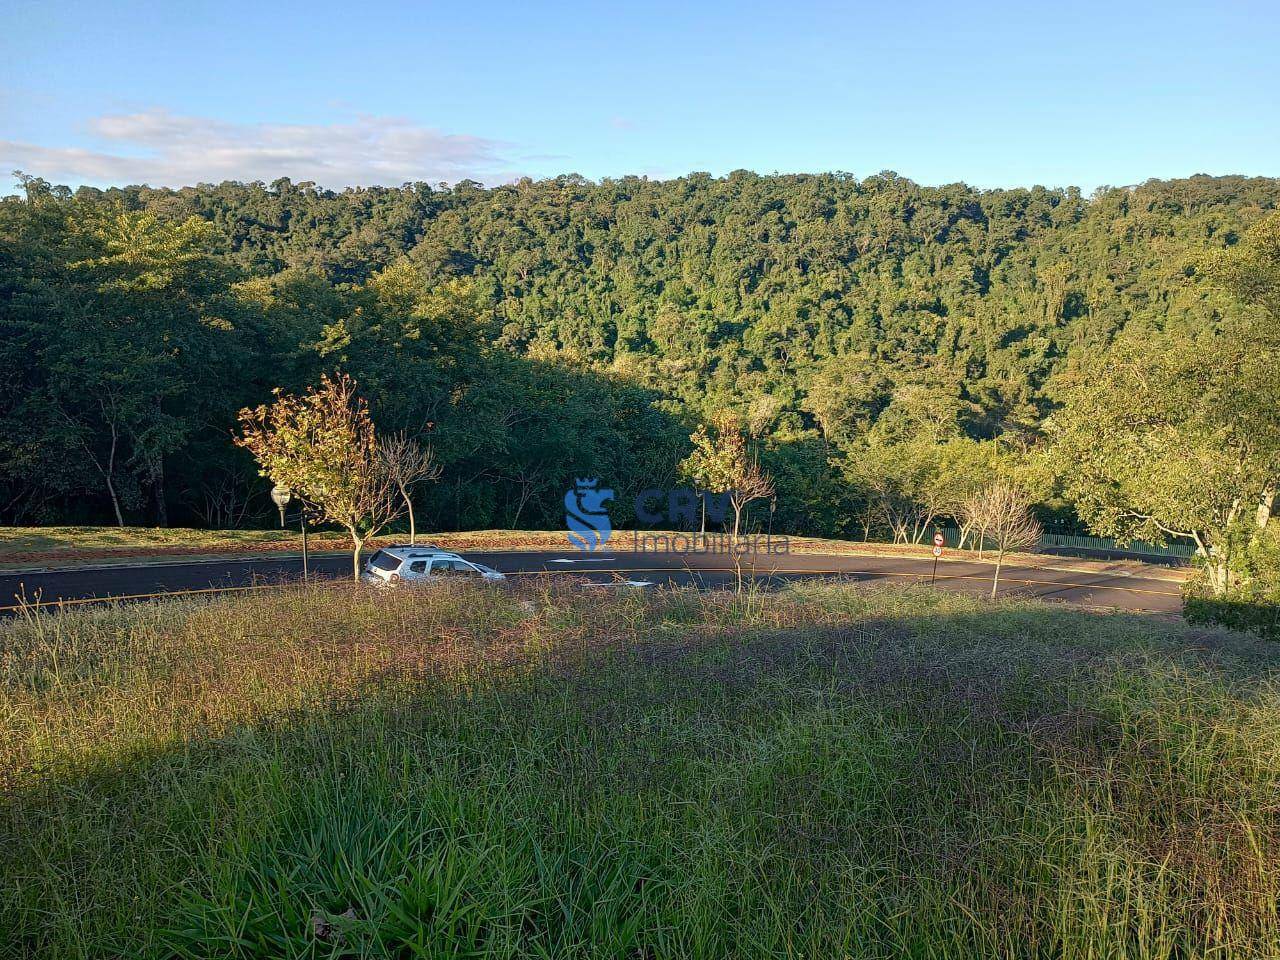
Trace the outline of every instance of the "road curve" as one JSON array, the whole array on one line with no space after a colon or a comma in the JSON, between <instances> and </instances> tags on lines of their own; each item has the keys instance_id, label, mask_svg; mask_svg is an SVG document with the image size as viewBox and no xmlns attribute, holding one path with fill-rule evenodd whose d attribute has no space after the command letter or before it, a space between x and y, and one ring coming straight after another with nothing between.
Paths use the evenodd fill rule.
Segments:
<instances>
[{"instance_id":1,"label":"road curve","mask_svg":"<svg viewBox=\"0 0 1280 960\"><path fill-rule=\"evenodd\" d=\"M145 599L158 594L222 590L276 584L300 577L302 564L296 559L247 558L231 560L195 560L131 566L110 566L0 574L0 612L25 603L51 604L111 599ZM1087 606L1159 613L1178 613L1181 608L1181 578L1176 571L1134 562L1103 563L1054 558L1045 565L1006 564L1001 573L1000 594L1063 601ZM603 583L631 580L712 588L733 585L740 575L732 559L721 555L603 551L592 556L569 549L555 551L466 552L462 555L514 576L572 576ZM831 578L863 582L929 582L933 559L856 555L806 554L748 556L743 562L741 576L768 584L808 578ZM953 555L937 564L937 588L984 596L990 590L993 564ZM351 557L326 555L311 559L312 574L327 578L350 576Z\"/></svg>"}]
</instances>

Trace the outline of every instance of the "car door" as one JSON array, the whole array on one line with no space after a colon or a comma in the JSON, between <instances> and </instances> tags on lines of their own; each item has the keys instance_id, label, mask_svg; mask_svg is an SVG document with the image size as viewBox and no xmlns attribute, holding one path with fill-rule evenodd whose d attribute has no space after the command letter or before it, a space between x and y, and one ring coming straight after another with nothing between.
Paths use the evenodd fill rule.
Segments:
<instances>
[{"instance_id":1,"label":"car door","mask_svg":"<svg viewBox=\"0 0 1280 960\"><path fill-rule=\"evenodd\" d=\"M479 569L469 562L464 560L454 560L454 566L455 576L470 580L478 580L483 579L483 574Z\"/></svg>"},{"instance_id":2,"label":"car door","mask_svg":"<svg viewBox=\"0 0 1280 960\"><path fill-rule=\"evenodd\" d=\"M431 561L430 568L430 576L433 578L446 578L452 576L452 560L445 558L438 558Z\"/></svg>"},{"instance_id":3,"label":"car door","mask_svg":"<svg viewBox=\"0 0 1280 960\"><path fill-rule=\"evenodd\" d=\"M410 563L404 573L405 579L412 581L420 581L426 579L428 575L428 561L424 560L417 560Z\"/></svg>"}]
</instances>

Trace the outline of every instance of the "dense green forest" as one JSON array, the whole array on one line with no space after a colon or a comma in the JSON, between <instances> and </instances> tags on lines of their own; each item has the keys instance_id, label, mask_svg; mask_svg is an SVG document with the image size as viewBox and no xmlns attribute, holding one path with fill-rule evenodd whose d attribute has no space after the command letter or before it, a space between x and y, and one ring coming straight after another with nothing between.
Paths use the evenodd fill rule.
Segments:
<instances>
[{"instance_id":1,"label":"dense green forest","mask_svg":"<svg viewBox=\"0 0 1280 960\"><path fill-rule=\"evenodd\" d=\"M561 525L563 492L575 476L600 476L622 493L675 480L698 423L728 413L738 417L777 483L776 528L800 533L859 535L887 529L902 535L945 515L956 494L945 481L1003 471L1015 459L1051 528L1122 532L1101 507L1080 511L1060 471L1037 459L1069 394L1118 340L1187 345L1268 307L1269 286L1215 280L1212 267L1280 207L1280 179L1205 176L1097 191L924 187L890 173L859 179L843 174L770 176L741 173L593 182L574 176L483 189L478 183L329 191L290 182L70 191L27 176L0 209L0 519L9 524L59 521L244 525L271 521L267 484L230 438L238 410L341 369L356 378L381 429L403 430L434 447L444 475L422 489L422 523L435 529Z\"/></svg>"}]
</instances>

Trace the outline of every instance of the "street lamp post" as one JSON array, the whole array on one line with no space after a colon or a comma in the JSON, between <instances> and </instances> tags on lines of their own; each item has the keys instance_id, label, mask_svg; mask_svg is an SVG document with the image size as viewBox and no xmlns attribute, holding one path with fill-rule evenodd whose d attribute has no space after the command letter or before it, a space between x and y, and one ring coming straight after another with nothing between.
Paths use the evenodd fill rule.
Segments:
<instances>
[{"instance_id":1,"label":"street lamp post","mask_svg":"<svg viewBox=\"0 0 1280 960\"><path fill-rule=\"evenodd\" d=\"M303 577L304 581L309 581L309 554L307 512L307 505L299 498L299 512L303 542L302 557ZM281 526L282 530L285 525L285 512L288 505L293 499L292 491L287 487L278 484L272 487L270 496L280 512Z\"/></svg>"},{"instance_id":2,"label":"street lamp post","mask_svg":"<svg viewBox=\"0 0 1280 960\"><path fill-rule=\"evenodd\" d=\"M308 522L307 508L305 503L300 503L300 510L301 526L303 538L302 563L303 567L303 576L304 582L309 581L308 558Z\"/></svg>"}]
</instances>

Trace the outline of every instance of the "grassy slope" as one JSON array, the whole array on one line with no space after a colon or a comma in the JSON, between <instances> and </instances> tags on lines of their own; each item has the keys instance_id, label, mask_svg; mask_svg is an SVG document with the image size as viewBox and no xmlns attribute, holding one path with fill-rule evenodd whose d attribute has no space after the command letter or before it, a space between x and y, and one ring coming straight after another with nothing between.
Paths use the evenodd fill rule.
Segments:
<instances>
[{"instance_id":1,"label":"grassy slope","mask_svg":"<svg viewBox=\"0 0 1280 960\"><path fill-rule=\"evenodd\" d=\"M0 527L0 569L34 566L73 566L80 564L196 556L301 551L301 538L295 531L261 530L207 530L143 527ZM483 530L454 533L428 533L419 538L453 550L551 550L568 548L564 531ZM790 550L796 553L905 555L930 558L930 545L887 544L799 537L789 537ZM311 548L318 551L348 551L351 545L344 536L330 532L313 535ZM1082 562L1053 555L1010 554L1007 561L1028 565L1050 565ZM621 549L630 549L630 532L616 532ZM395 534L370 543L405 542L407 536ZM976 559L976 552L948 550L947 555ZM1180 579L1181 571L1170 569L1169 578ZM645 531L647 535L664 536L664 531Z\"/></svg>"},{"instance_id":2,"label":"grassy slope","mask_svg":"<svg viewBox=\"0 0 1280 960\"><path fill-rule=\"evenodd\" d=\"M299 552L303 543L297 530L212 530L142 527L0 527L0 567L44 564L67 565L79 563L208 554L217 555L263 552ZM564 532L526 531L479 531L425 535L422 539L461 549L480 549L488 547L531 548L565 545ZM313 550L347 551L351 548L347 536L329 531L312 535ZM408 535L383 537L384 542L404 542Z\"/></svg>"},{"instance_id":3,"label":"grassy slope","mask_svg":"<svg viewBox=\"0 0 1280 960\"><path fill-rule=\"evenodd\" d=\"M212 547L250 545L292 539L291 531L240 531L236 530L216 531L179 528L131 527L93 527L55 526L51 527L0 527L0 554L88 550L101 550L155 547Z\"/></svg>"},{"instance_id":4,"label":"grassy slope","mask_svg":"<svg viewBox=\"0 0 1280 960\"><path fill-rule=\"evenodd\" d=\"M499 956L867 956L1260 957L1280 950L1280 814L1275 805L1280 752L1275 648L1228 633L1022 603L989 604L925 591L808 587L781 594L584 596L531 587L515 593L445 589L372 598L339 586L81 612L0 624L0 834L0 950L20 955L434 956L485 950Z\"/></svg>"}]
</instances>

